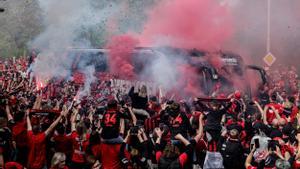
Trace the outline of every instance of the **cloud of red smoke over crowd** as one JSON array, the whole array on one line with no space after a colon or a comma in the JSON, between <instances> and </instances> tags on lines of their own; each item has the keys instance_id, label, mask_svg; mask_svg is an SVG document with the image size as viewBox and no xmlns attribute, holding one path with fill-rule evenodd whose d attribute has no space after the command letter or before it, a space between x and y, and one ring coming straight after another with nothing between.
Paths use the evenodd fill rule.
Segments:
<instances>
[{"instance_id":1,"label":"cloud of red smoke over crowd","mask_svg":"<svg viewBox=\"0 0 300 169\"><path fill-rule=\"evenodd\" d=\"M141 45L145 46L162 45L167 45L175 47L184 48L213 49L218 49L221 44L228 38L230 37L233 32L232 21L231 15L225 6L221 6L217 1L211 0L165 0L160 2L157 6L150 11L148 20L144 26L144 30L140 36Z\"/></svg>"},{"instance_id":2,"label":"cloud of red smoke over crowd","mask_svg":"<svg viewBox=\"0 0 300 169\"><path fill-rule=\"evenodd\" d=\"M134 49L137 45L138 44L138 40L128 35L123 35L119 36L115 36L111 39L107 45L107 47L109 50L109 55L108 60L110 67L110 72L113 74L126 79L132 79L136 78L136 76L134 72L134 67L132 63L132 53Z\"/></svg>"}]
</instances>

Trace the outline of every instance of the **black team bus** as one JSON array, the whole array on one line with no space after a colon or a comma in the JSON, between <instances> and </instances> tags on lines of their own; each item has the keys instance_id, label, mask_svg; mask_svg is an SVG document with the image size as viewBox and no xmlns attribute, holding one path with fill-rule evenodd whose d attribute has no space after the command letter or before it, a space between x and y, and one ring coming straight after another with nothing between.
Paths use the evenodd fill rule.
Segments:
<instances>
[{"instance_id":1,"label":"black team bus","mask_svg":"<svg viewBox=\"0 0 300 169\"><path fill-rule=\"evenodd\" d=\"M200 86L199 86L206 96L212 96L216 91L216 87L219 93L220 92L225 94L232 93L238 84L242 87L246 97L251 98L255 93L260 85L267 83L266 73L264 69L258 66L245 64L241 56L230 52L217 52L218 58L219 66L216 66L208 59L212 53L195 49L191 50L186 50L182 49L165 47L163 48L148 48L138 47L133 52L132 60L134 67L135 74L143 73L148 63L149 64L158 57L162 56L167 57L172 57L173 61L184 59L186 63L197 69L200 79ZM108 55L108 49L85 49L75 48L69 50L68 57L72 57L74 61L72 65L72 72L74 73L80 71L79 66L82 61L84 61L86 65L94 65L96 72L109 72Z\"/></svg>"}]
</instances>

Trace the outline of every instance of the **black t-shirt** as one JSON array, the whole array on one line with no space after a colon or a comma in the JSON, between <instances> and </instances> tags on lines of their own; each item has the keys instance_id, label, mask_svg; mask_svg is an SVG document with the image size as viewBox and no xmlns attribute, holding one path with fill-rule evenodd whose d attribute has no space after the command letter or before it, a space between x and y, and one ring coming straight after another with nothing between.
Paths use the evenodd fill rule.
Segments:
<instances>
[{"instance_id":1,"label":"black t-shirt","mask_svg":"<svg viewBox=\"0 0 300 169\"><path fill-rule=\"evenodd\" d=\"M228 109L230 108L232 104L231 102L228 104L217 110L214 110L200 102L199 103L199 104L207 114L206 115L206 119L205 130L221 130L221 124L222 116L227 113Z\"/></svg>"},{"instance_id":2,"label":"black t-shirt","mask_svg":"<svg viewBox=\"0 0 300 169\"><path fill-rule=\"evenodd\" d=\"M269 103L269 96L267 92L260 92L258 95L259 100L260 102L263 106Z\"/></svg>"},{"instance_id":3,"label":"black t-shirt","mask_svg":"<svg viewBox=\"0 0 300 169\"><path fill-rule=\"evenodd\" d=\"M223 137L221 137L221 138L219 141L218 147L221 154L223 158L224 167L227 168L243 168L245 159L243 155L244 153L243 147L240 141L236 140L229 139L227 140ZM234 164L233 162L234 160Z\"/></svg>"},{"instance_id":4,"label":"black t-shirt","mask_svg":"<svg viewBox=\"0 0 300 169\"><path fill-rule=\"evenodd\" d=\"M128 117L126 114L118 112L119 111L106 111L108 112L104 113L103 118L101 123L102 129L101 137L104 139L110 139L119 137L120 120L121 118L125 118L128 119Z\"/></svg>"},{"instance_id":5,"label":"black t-shirt","mask_svg":"<svg viewBox=\"0 0 300 169\"><path fill-rule=\"evenodd\" d=\"M132 107L138 109L142 109L146 110L147 109L148 97L142 97L137 94L139 93L134 93L134 88L133 86L130 90L129 95L131 98L132 103Z\"/></svg>"},{"instance_id":6,"label":"black t-shirt","mask_svg":"<svg viewBox=\"0 0 300 169\"><path fill-rule=\"evenodd\" d=\"M206 130L221 130L221 123L220 125L222 118L222 117L227 111L228 110L224 108L217 110L213 110L209 108L208 110L207 108L207 113L209 113L205 116L207 117L207 121L205 127Z\"/></svg>"},{"instance_id":7,"label":"black t-shirt","mask_svg":"<svg viewBox=\"0 0 300 169\"><path fill-rule=\"evenodd\" d=\"M210 110L209 112L208 110L207 118L207 122L205 126L206 129L210 129L214 130L214 129L218 130L221 129L221 125L220 123L223 115L224 113L225 115L226 111L216 111Z\"/></svg>"}]
</instances>

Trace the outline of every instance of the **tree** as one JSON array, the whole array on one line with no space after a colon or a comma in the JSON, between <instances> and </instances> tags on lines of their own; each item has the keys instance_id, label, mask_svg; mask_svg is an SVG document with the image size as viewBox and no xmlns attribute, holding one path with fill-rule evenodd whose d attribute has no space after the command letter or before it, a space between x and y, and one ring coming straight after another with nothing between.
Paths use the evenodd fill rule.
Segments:
<instances>
[{"instance_id":1,"label":"tree","mask_svg":"<svg viewBox=\"0 0 300 169\"><path fill-rule=\"evenodd\" d=\"M40 11L37 0L27 0L23 1L17 0L11 0L6 2L6 11L0 15L0 28L1 32L0 41L0 56L9 56L13 55L17 56L23 53L23 52L27 47L27 43L37 35L42 29L41 11Z\"/></svg>"}]
</instances>

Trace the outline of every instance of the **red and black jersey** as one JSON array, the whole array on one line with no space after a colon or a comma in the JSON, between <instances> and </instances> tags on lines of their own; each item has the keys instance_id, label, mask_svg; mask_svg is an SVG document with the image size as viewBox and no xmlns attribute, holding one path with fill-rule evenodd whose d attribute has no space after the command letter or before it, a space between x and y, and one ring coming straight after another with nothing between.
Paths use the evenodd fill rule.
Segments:
<instances>
[{"instance_id":1,"label":"red and black jersey","mask_svg":"<svg viewBox=\"0 0 300 169\"><path fill-rule=\"evenodd\" d=\"M154 116L145 120L144 125L146 132L150 132L154 130L155 128L159 126L160 119L159 115L155 115L157 116Z\"/></svg>"},{"instance_id":2,"label":"red and black jersey","mask_svg":"<svg viewBox=\"0 0 300 169\"><path fill-rule=\"evenodd\" d=\"M181 133L185 138L187 135L188 131L191 131L192 129L191 125L188 118L185 113L181 112L177 117L173 118L171 116L170 123L170 130L173 138L176 134Z\"/></svg>"},{"instance_id":3,"label":"red and black jersey","mask_svg":"<svg viewBox=\"0 0 300 169\"><path fill-rule=\"evenodd\" d=\"M102 130L101 137L104 139L108 139L117 138L119 135L120 119L123 118L128 118L128 116L116 110L108 110L103 116L102 123L101 121Z\"/></svg>"}]
</instances>

